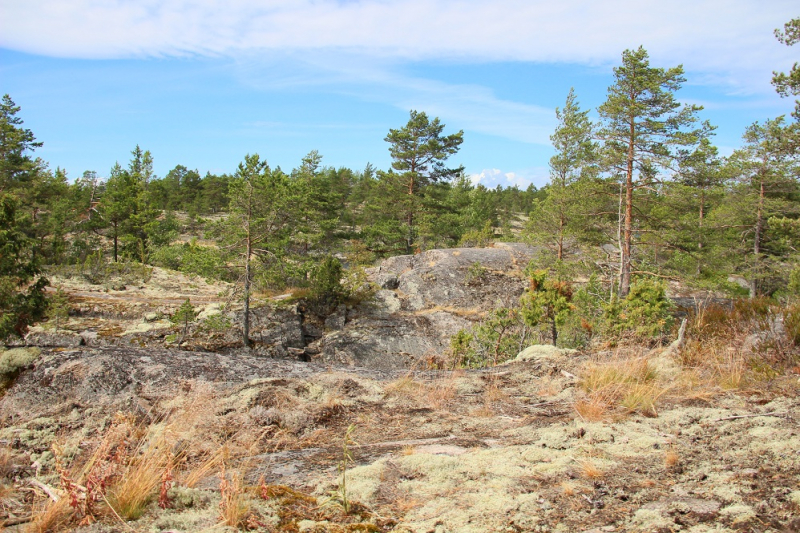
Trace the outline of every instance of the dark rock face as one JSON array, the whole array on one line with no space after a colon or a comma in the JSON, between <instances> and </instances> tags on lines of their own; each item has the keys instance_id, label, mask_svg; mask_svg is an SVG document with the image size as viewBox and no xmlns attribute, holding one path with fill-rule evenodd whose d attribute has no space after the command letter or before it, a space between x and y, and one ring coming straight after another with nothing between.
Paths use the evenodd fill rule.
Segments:
<instances>
[{"instance_id":1,"label":"dark rock face","mask_svg":"<svg viewBox=\"0 0 800 533\"><path fill-rule=\"evenodd\" d=\"M494 247L433 250L416 255L388 258L379 266L368 270L369 279L381 287L373 300L348 311L344 326L339 322L330 327L322 339L313 343L312 347L320 352L323 361L378 368L412 368L425 366L427 359L445 353L449 346L450 337L494 308L516 304L525 287L523 270L536 253L536 249L527 245L512 243L497 243Z\"/></svg>"}]
</instances>

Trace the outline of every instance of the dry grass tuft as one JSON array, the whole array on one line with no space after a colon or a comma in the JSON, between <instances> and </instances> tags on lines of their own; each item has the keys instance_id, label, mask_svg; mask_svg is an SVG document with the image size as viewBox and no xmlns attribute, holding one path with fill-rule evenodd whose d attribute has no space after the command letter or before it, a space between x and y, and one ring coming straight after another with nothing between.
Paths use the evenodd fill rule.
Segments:
<instances>
[{"instance_id":1,"label":"dry grass tuft","mask_svg":"<svg viewBox=\"0 0 800 533\"><path fill-rule=\"evenodd\" d=\"M677 466L680 461L680 457L678 453L673 449L671 448L666 451L664 458L664 463L667 468L671 468Z\"/></svg>"},{"instance_id":2,"label":"dry grass tuft","mask_svg":"<svg viewBox=\"0 0 800 533\"><path fill-rule=\"evenodd\" d=\"M562 389L562 387L558 380L554 379L549 376L547 376L539 380L539 385L536 394L540 397L549 397L554 396L560 393Z\"/></svg>"},{"instance_id":3,"label":"dry grass tuft","mask_svg":"<svg viewBox=\"0 0 800 533\"><path fill-rule=\"evenodd\" d=\"M186 487L191 488L195 487L197 483L206 477L212 472L216 470L230 458L230 451L228 445L223 445L214 450L207 458L194 468L188 471L185 476L182 483Z\"/></svg>"},{"instance_id":4,"label":"dry grass tuft","mask_svg":"<svg viewBox=\"0 0 800 533\"><path fill-rule=\"evenodd\" d=\"M384 392L387 396L404 397L414 397L422 387L422 384L415 380L413 376L408 374L388 383L384 388Z\"/></svg>"},{"instance_id":5,"label":"dry grass tuft","mask_svg":"<svg viewBox=\"0 0 800 533\"><path fill-rule=\"evenodd\" d=\"M620 403L628 412L639 412L648 417L657 417L656 404L657 400L667 392L667 389L655 383L636 383L627 387L621 400Z\"/></svg>"},{"instance_id":6,"label":"dry grass tuft","mask_svg":"<svg viewBox=\"0 0 800 533\"><path fill-rule=\"evenodd\" d=\"M415 446L411 445L405 445L400 451L400 455L404 456L408 456L416 454L416 450Z\"/></svg>"},{"instance_id":7,"label":"dry grass tuft","mask_svg":"<svg viewBox=\"0 0 800 533\"><path fill-rule=\"evenodd\" d=\"M563 481L560 485L563 492L565 496L570 497L575 495L577 486L573 483L569 481Z\"/></svg>"},{"instance_id":8,"label":"dry grass tuft","mask_svg":"<svg viewBox=\"0 0 800 533\"><path fill-rule=\"evenodd\" d=\"M608 416L611 405L608 400L600 394L593 394L574 402L573 407L580 418L585 421L602 421Z\"/></svg>"},{"instance_id":9,"label":"dry grass tuft","mask_svg":"<svg viewBox=\"0 0 800 533\"><path fill-rule=\"evenodd\" d=\"M449 406L457 395L457 379L463 374L460 372L449 372L441 374L443 375L428 383L426 383L421 391L421 400L424 405L433 409L443 409Z\"/></svg>"},{"instance_id":10,"label":"dry grass tuft","mask_svg":"<svg viewBox=\"0 0 800 533\"><path fill-rule=\"evenodd\" d=\"M580 386L587 395L575 402L573 406L580 417L588 421L598 421L606 418L614 406L620 405L629 413L638 412L646 416L657 416L656 403L669 389L658 382L657 373L650 365L647 358L638 356L628 357L618 356L608 361L592 362L585 365L581 371Z\"/></svg>"},{"instance_id":11,"label":"dry grass tuft","mask_svg":"<svg viewBox=\"0 0 800 533\"><path fill-rule=\"evenodd\" d=\"M251 504L242 484L241 474L235 472L228 476L223 465L219 473L220 485L220 519L226 525L231 527L238 528L245 526L248 522L251 515Z\"/></svg>"},{"instance_id":12,"label":"dry grass tuft","mask_svg":"<svg viewBox=\"0 0 800 533\"><path fill-rule=\"evenodd\" d=\"M34 506L32 513L34 518L24 529L25 533L48 533L58 531L67 531L70 527L73 516L73 511L68 498L62 497L56 503L48 499Z\"/></svg>"},{"instance_id":13,"label":"dry grass tuft","mask_svg":"<svg viewBox=\"0 0 800 533\"><path fill-rule=\"evenodd\" d=\"M581 472L584 477L588 479L595 480L602 478L606 473L599 468L592 462L588 460L581 461Z\"/></svg>"},{"instance_id":14,"label":"dry grass tuft","mask_svg":"<svg viewBox=\"0 0 800 533\"><path fill-rule=\"evenodd\" d=\"M141 516L152 499L161 483L164 472L171 468L172 458L168 443L162 437L158 437L155 442L143 441L139 448L135 450L123 465L118 477L108 490L107 499L108 503L119 516L126 520L135 520Z\"/></svg>"}]
</instances>

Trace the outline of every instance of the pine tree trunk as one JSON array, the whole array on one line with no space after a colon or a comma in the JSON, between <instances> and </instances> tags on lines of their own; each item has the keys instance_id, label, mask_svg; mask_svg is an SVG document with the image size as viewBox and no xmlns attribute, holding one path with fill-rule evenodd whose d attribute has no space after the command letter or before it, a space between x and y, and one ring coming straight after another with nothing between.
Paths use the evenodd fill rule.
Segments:
<instances>
[{"instance_id":1,"label":"pine tree trunk","mask_svg":"<svg viewBox=\"0 0 800 533\"><path fill-rule=\"evenodd\" d=\"M407 240L407 253L409 254L413 253L413 246L414 236L413 232L414 214L414 185L415 185L413 173L415 169L415 165L412 164L411 169L412 174L409 178L408 191L409 203L408 207L407 220L408 229Z\"/></svg>"},{"instance_id":2,"label":"pine tree trunk","mask_svg":"<svg viewBox=\"0 0 800 533\"><path fill-rule=\"evenodd\" d=\"M250 327L250 300L251 274L250 270L252 249L251 223L252 211L252 186L250 189L250 195L248 199L248 210L246 224L246 253L245 266L243 320L243 343L245 347L251 347L252 343L249 337Z\"/></svg>"},{"instance_id":3,"label":"pine tree trunk","mask_svg":"<svg viewBox=\"0 0 800 533\"><path fill-rule=\"evenodd\" d=\"M758 279L760 272L760 244L762 236L764 223L763 219L764 201L765 193L763 177L760 179L759 198L756 220L753 251L754 253L754 268L751 274L749 295L750 299L756 298L758 293Z\"/></svg>"},{"instance_id":4,"label":"pine tree trunk","mask_svg":"<svg viewBox=\"0 0 800 533\"><path fill-rule=\"evenodd\" d=\"M630 290L631 274L631 257L633 205L633 176L634 148L635 134L633 117L631 117L626 174L625 195L625 215L623 229L623 244L621 252L621 263L620 284L618 293L620 298L626 297Z\"/></svg>"}]
</instances>

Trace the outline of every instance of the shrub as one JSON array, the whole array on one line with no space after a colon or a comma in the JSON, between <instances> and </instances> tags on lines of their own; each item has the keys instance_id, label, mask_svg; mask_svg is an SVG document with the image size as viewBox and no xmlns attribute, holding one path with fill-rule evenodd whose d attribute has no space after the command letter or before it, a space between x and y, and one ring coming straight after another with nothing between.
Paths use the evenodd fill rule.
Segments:
<instances>
[{"instance_id":1,"label":"shrub","mask_svg":"<svg viewBox=\"0 0 800 533\"><path fill-rule=\"evenodd\" d=\"M234 276L226 267L226 262L222 252L216 248L199 246L194 238L192 242L161 247L155 250L151 255L151 261L153 265L203 277L207 279L217 279L227 281L234 281Z\"/></svg>"},{"instance_id":2,"label":"shrub","mask_svg":"<svg viewBox=\"0 0 800 533\"><path fill-rule=\"evenodd\" d=\"M183 304L179 308L169 319L172 323L182 327L181 341L186 336L189 326L197 317L198 313L191 303L188 297Z\"/></svg>"},{"instance_id":3,"label":"shrub","mask_svg":"<svg viewBox=\"0 0 800 533\"><path fill-rule=\"evenodd\" d=\"M624 300L616 299L606 306L604 316L606 333L616 336L632 336L640 340L651 339L660 340L670 329L674 321L672 314L672 304L666 296L666 288L663 283L656 282L649 279L645 279L636 282L631 286L630 291Z\"/></svg>"},{"instance_id":4,"label":"shrub","mask_svg":"<svg viewBox=\"0 0 800 533\"><path fill-rule=\"evenodd\" d=\"M575 308L571 301L573 297L573 290L570 283L558 280L548 279L546 271L533 269L529 266L525 271L530 279L530 286L521 299L521 313L526 324L530 327L535 327L541 324L549 326L553 346L557 345L559 328L563 325Z\"/></svg>"},{"instance_id":5,"label":"shrub","mask_svg":"<svg viewBox=\"0 0 800 533\"><path fill-rule=\"evenodd\" d=\"M311 273L308 301L314 311L320 314L326 314L345 300L347 291L342 284L343 270L341 263L337 258L330 256L325 256Z\"/></svg>"},{"instance_id":6,"label":"shrub","mask_svg":"<svg viewBox=\"0 0 800 533\"><path fill-rule=\"evenodd\" d=\"M451 338L451 353L454 360L453 365L470 368L476 368L499 364L513 358L525 347L525 343L529 329L522 320L519 309L499 308L492 311L482 320L469 331L461 330Z\"/></svg>"}]
</instances>

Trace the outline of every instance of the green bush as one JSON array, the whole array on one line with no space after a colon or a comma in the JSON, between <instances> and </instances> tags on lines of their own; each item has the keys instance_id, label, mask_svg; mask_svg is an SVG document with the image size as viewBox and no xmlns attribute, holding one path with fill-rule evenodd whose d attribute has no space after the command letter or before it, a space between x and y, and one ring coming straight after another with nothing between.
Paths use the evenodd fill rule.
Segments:
<instances>
[{"instance_id":1,"label":"green bush","mask_svg":"<svg viewBox=\"0 0 800 533\"><path fill-rule=\"evenodd\" d=\"M499 308L490 312L483 320L468 331L462 330L451 338L451 354L453 358L453 366L458 366L466 368L477 368L496 365L514 358L525 346L525 340L528 336L529 330L522 319L519 309Z\"/></svg>"},{"instance_id":2,"label":"green bush","mask_svg":"<svg viewBox=\"0 0 800 533\"><path fill-rule=\"evenodd\" d=\"M327 314L334 308L343 302L347 296L347 292L342 283L343 271L341 263L337 258L330 256L325 256L311 272L308 301L314 311L320 314Z\"/></svg>"},{"instance_id":3,"label":"green bush","mask_svg":"<svg viewBox=\"0 0 800 533\"><path fill-rule=\"evenodd\" d=\"M664 284L650 279L643 279L636 282L631 286L629 293L624 300L615 299L604 307L605 334L618 337L631 336L641 340L658 340L668 333L674 321L672 314L673 305L666 295L666 288Z\"/></svg>"},{"instance_id":4,"label":"green bush","mask_svg":"<svg viewBox=\"0 0 800 533\"><path fill-rule=\"evenodd\" d=\"M197 245L195 239L190 242L166 246L156 249L151 255L151 261L153 265L203 277L207 279L214 279L228 281L234 281L235 277L226 266L226 261L220 249Z\"/></svg>"}]
</instances>

